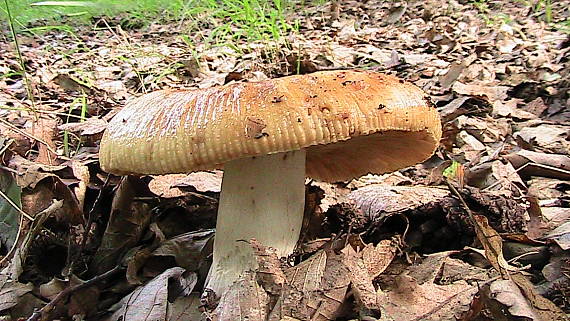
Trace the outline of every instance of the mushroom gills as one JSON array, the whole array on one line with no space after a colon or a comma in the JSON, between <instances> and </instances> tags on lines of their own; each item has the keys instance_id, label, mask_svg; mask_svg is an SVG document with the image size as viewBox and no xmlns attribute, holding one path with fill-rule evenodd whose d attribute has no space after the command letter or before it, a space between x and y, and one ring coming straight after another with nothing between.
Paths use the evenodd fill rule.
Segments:
<instances>
[{"instance_id":1,"label":"mushroom gills","mask_svg":"<svg viewBox=\"0 0 570 321\"><path fill-rule=\"evenodd\" d=\"M224 173L217 217L216 232L214 243L213 261L208 276L206 288L212 290L219 296L227 291L229 287L247 271L254 271L258 266L248 241L254 238L265 246L273 248L279 257L287 256L292 253L298 241L303 220L305 196L305 170L306 154L305 149L231 161L224 165Z\"/></svg>"}]
</instances>

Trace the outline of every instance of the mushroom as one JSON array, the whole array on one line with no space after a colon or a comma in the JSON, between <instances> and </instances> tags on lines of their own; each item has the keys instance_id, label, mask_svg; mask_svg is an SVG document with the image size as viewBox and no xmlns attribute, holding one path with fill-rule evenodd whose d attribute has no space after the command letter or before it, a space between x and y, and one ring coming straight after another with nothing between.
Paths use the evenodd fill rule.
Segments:
<instances>
[{"instance_id":1,"label":"mushroom","mask_svg":"<svg viewBox=\"0 0 570 321\"><path fill-rule=\"evenodd\" d=\"M385 173L415 164L431 157L441 137L441 125L439 115L429 97L416 86L391 76L365 71L325 71L306 75L298 75L251 83L237 83L215 88L192 90L166 90L150 93L134 100L119 112L108 125L100 145L100 163L103 170L117 174L156 174L177 173L224 168L224 173L218 211L213 259L206 286L220 296L245 272L256 268L256 261L247 241L253 238L274 249L281 258L292 253L298 241L303 220L305 176L329 182L347 180L369 173Z\"/></svg>"}]
</instances>

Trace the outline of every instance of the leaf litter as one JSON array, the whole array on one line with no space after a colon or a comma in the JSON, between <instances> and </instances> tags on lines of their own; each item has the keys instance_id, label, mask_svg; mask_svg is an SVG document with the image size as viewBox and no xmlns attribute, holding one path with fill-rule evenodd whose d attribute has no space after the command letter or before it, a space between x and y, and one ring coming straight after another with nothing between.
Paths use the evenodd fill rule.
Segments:
<instances>
[{"instance_id":1,"label":"leaf litter","mask_svg":"<svg viewBox=\"0 0 570 321\"><path fill-rule=\"evenodd\" d=\"M28 95L18 67L18 61L10 41L2 37L0 69L7 76L0 79L1 186L0 217L1 238L0 313L13 319L60 320L348 320L565 320L570 312L570 226L570 125L569 36L545 23L542 15L521 2L484 1L485 8L465 1L425 1L387 2L345 0L322 4L309 2L286 17L290 23L298 21L299 30L287 36L286 42L248 42L242 38L233 45L210 46L198 33L188 33L184 23L152 24L125 30L110 17L103 28L79 26L73 35L56 29L35 35L22 35L21 47L32 86L33 98ZM201 291L210 263L221 172L211 172L149 177L118 177L102 172L97 163L97 146L108 121L129 99L160 88L202 88L238 81L251 81L316 70L365 68L393 74L415 83L430 94L443 119L444 136L436 155L422 164L387 175L371 175L336 184L308 181L306 213L312 215L295 255L284 260L255 240L249 241L259 266L240 280L217 302ZM563 2L551 2L555 23L569 18ZM203 33L212 32L206 22Z\"/></svg>"}]
</instances>

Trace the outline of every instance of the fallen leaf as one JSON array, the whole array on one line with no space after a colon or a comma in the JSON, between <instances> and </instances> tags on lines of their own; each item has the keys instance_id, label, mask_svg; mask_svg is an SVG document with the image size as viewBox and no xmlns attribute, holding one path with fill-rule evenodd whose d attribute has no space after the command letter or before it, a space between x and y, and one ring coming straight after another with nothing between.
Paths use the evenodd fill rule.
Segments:
<instances>
[{"instance_id":1,"label":"fallen leaf","mask_svg":"<svg viewBox=\"0 0 570 321\"><path fill-rule=\"evenodd\" d=\"M201 307L200 296L198 293L192 293L187 296L178 296L175 301L169 304L167 311L167 316L165 320L170 321L186 321L190 320L195 321L205 321L207 320L206 316L200 310Z\"/></svg>"},{"instance_id":2,"label":"fallen leaf","mask_svg":"<svg viewBox=\"0 0 570 321\"><path fill-rule=\"evenodd\" d=\"M21 188L16 183L11 174L3 170L0 170L0 189L9 200L5 199L3 195L0 198L0 240L2 245L8 250L12 248L16 240L20 227L20 216L22 215L15 206L21 209Z\"/></svg>"},{"instance_id":3,"label":"fallen leaf","mask_svg":"<svg viewBox=\"0 0 570 321\"><path fill-rule=\"evenodd\" d=\"M353 200L358 208L372 220L380 220L395 214L423 206L428 207L432 204L436 204L449 195L449 191L445 189L428 187L416 186L412 187L406 186L391 186L375 184L358 189L349 194L349 198Z\"/></svg>"},{"instance_id":4,"label":"fallen leaf","mask_svg":"<svg viewBox=\"0 0 570 321\"><path fill-rule=\"evenodd\" d=\"M473 217L477 226L475 229L478 238L485 250L485 256L493 267L505 278L509 277L507 272L517 270L509 264L505 259L502 252L502 240L499 234L490 226L486 217L479 215L474 215Z\"/></svg>"},{"instance_id":5,"label":"fallen leaf","mask_svg":"<svg viewBox=\"0 0 570 321\"><path fill-rule=\"evenodd\" d=\"M285 271L287 281L282 292L269 316L269 321L280 320L286 316L304 320L308 319L321 321L328 320L334 320L336 313L344 299L350 283L349 274L349 269L342 263L343 257L335 254L331 251L320 251L296 266L290 268Z\"/></svg>"},{"instance_id":6,"label":"fallen leaf","mask_svg":"<svg viewBox=\"0 0 570 321\"><path fill-rule=\"evenodd\" d=\"M511 280L496 280L489 285L489 293L488 297L492 298L505 307L509 312L512 317L523 318L533 320L541 320L535 312L520 290L516 283ZM494 315L501 315L501 312L492 310Z\"/></svg>"},{"instance_id":7,"label":"fallen leaf","mask_svg":"<svg viewBox=\"0 0 570 321\"><path fill-rule=\"evenodd\" d=\"M474 297L477 292L477 287L468 283L463 277L452 279L446 279L440 275L449 262L456 262L457 268L467 279L472 267L463 262L447 258L449 253L435 255L416 266L408 273L404 272L394 279L390 286L386 286L377 296L382 308L382 320L457 320L457 316L467 312ZM479 268L478 275L483 270Z\"/></svg>"},{"instance_id":8,"label":"fallen leaf","mask_svg":"<svg viewBox=\"0 0 570 321\"><path fill-rule=\"evenodd\" d=\"M451 86L460 76L463 71L466 67L466 66L467 65L462 62L456 62L458 63L453 63L450 67L448 71L444 76L439 79L440 84L443 89L447 89L451 87Z\"/></svg>"},{"instance_id":9,"label":"fallen leaf","mask_svg":"<svg viewBox=\"0 0 570 321\"><path fill-rule=\"evenodd\" d=\"M248 272L230 286L228 290L221 296L219 303L213 314L213 320L217 321L234 320L266 320L268 313L269 296L257 282L255 272Z\"/></svg>"},{"instance_id":10,"label":"fallen leaf","mask_svg":"<svg viewBox=\"0 0 570 321\"><path fill-rule=\"evenodd\" d=\"M10 279L9 277L3 274L0 274L0 311L4 311L14 306L20 302L22 296L28 292L32 291L33 287L31 283L27 284L23 284Z\"/></svg>"},{"instance_id":11,"label":"fallen leaf","mask_svg":"<svg viewBox=\"0 0 570 321\"><path fill-rule=\"evenodd\" d=\"M534 127L525 127L514 134L514 138L521 140L526 146L520 146L524 148L527 146L531 148L525 148L527 149L534 149L549 153L560 154L565 154L567 155L570 150L570 142L568 139L569 135L568 128L557 125L541 124Z\"/></svg>"},{"instance_id":12,"label":"fallen leaf","mask_svg":"<svg viewBox=\"0 0 570 321\"><path fill-rule=\"evenodd\" d=\"M171 303L169 301L169 294L177 288L183 288L187 296L190 293L197 282L197 278L195 274L191 273L186 276L184 274L184 269L179 267L174 267L165 271L143 286L140 286L128 295L123 298L121 306L107 321L134 320L147 321L166 320Z\"/></svg>"},{"instance_id":13,"label":"fallen leaf","mask_svg":"<svg viewBox=\"0 0 570 321\"><path fill-rule=\"evenodd\" d=\"M188 271L198 271L202 265L207 264L207 257L211 255L213 247L213 242L214 230L202 230L198 231L188 232L174 237L163 242L151 253L150 260L154 257L160 260L162 258L168 256L172 256L175 260L178 266L185 268Z\"/></svg>"},{"instance_id":14,"label":"fallen leaf","mask_svg":"<svg viewBox=\"0 0 570 321\"><path fill-rule=\"evenodd\" d=\"M550 177L565 180L570 180L570 156L566 155L531 151L523 149L516 152L503 156L519 171L520 175Z\"/></svg>"},{"instance_id":15,"label":"fallen leaf","mask_svg":"<svg viewBox=\"0 0 570 321\"><path fill-rule=\"evenodd\" d=\"M543 237L546 239L549 239L554 241L559 246L564 250L566 250L570 249L570 222L566 222L561 225L557 227L549 233Z\"/></svg>"},{"instance_id":16,"label":"fallen leaf","mask_svg":"<svg viewBox=\"0 0 570 321\"><path fill-rule=\"evenodd\" d=\"M96 117L89 117L86 121L78 122L74 122L63 124L58 126L58 129L71 132L78 133L83 136L95 135L102 133L106 129L107 125L107 121L103 119Z\"/></svg>"},{"instance_id":17,"label":"fallen leaf","mask_svg":"<svg viewBox=\"0 0 570 321\"><path fill-rule=\"evenodd\" d=\"M117 259L128 249L137 244L150 221L151 215L150 209L147 204L133 201L136 194L136 190L139 180L131 176L125 176L118 187L112 202L111 214L100 245L91 262L91 268L99 273L103 273L118 264Z\"/></svg>"}]
</instances>

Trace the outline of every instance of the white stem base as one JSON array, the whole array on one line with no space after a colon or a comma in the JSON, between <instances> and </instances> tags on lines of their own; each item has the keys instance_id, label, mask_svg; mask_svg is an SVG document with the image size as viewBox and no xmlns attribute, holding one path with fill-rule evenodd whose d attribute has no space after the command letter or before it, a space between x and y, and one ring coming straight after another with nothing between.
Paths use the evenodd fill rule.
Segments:
<instances>
[{"instance_id":1,"label":"white stem base","mask_svg":"<svg viewBox=\"0 0 570 321\"><path fill-rule=\"evenodd\" d=\"M289 152L232 161L224 165L224 173L218 211L214 245L213 262L209 272L206 288L214 291L219 298L245 271L257 269L257 264L248 241L254 238L266 246L276 249L278 257L287 256L293 252L299 237L303 219L305 192L305 164L306 154L304 150Z\"/></svg>"}]
</instances>

